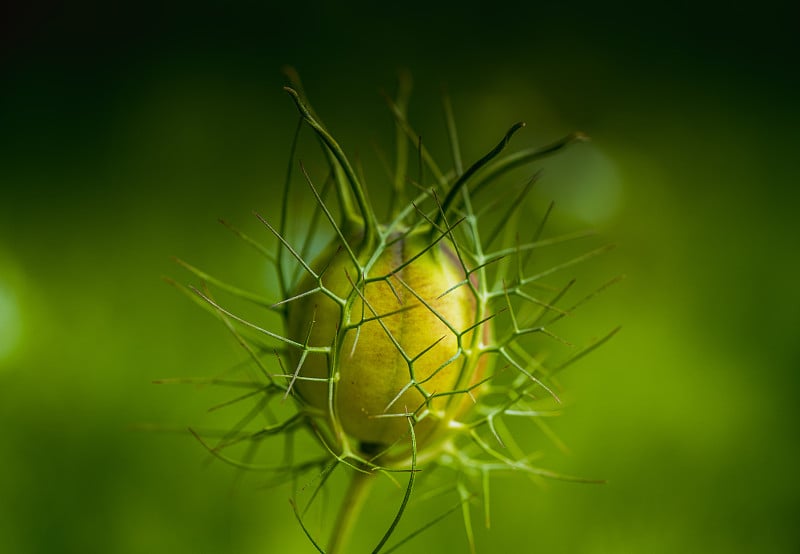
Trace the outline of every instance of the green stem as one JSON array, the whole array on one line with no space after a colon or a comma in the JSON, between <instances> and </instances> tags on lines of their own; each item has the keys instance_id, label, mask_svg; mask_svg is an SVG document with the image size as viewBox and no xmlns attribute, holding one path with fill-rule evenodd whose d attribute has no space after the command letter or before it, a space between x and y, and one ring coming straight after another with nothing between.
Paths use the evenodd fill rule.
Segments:
<instances>
[{"instance_id":1,"label":"green stem","mask_svg":"<svg viewBox=\"0 0 800 554\"><path fill-rule=\"evenodd\" d=\"M524 122L518 122L512 126L499 143L488 153L467 169L450 188L435 219L435 223L431 228L431 236L435 234L438 226L442 219L446 215L458 194L464 186L475 173L499 155L509 142L512 136L520 129L526 125Z\"/></svg>"},{"instance_id":2,"label":"green stem","mask_svg":"<svg viewBox=\"0 0 800 554\"><path fill-rule=\"evenodd\" d=\"M356 524L365 501L369 495L371 486L375 479L373 474L358 471L354 473L346 494L344 498L328 545L327 554L335 554L346 551L350 536Z\"/></svg>"},{"instance_id":3,"label":"green stem","mask_svg":"<svg viewBox=\"0 0 800 554\"><path fill-rule=\"evenodd\" d=\"M313 115L310 110L297 91L290 87L284 87L285 91L291 96L298 110L317 135L323 142L338 163L339 168L344 173L344 177L349 184L364 221L364 233L363 248L368 249L372 248L379 234L377 220L374 212L366 197L366 193L363 185L356 175L355 171L339 145L328 132ZM339 183L344 179L337 179Z\"/></svg>"}]
</instances>

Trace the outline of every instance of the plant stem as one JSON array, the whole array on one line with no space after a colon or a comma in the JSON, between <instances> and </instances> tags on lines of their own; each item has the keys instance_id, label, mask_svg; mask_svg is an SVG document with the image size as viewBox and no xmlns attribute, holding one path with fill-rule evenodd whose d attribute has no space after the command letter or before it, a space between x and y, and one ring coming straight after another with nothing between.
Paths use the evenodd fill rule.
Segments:
<instances>
[{"instance_id":1,"label":"plant stem","mask_svg":"<svg viewBox=\"0 0 800 554\"><path fill-rule=\"evenodd\" d=\"M375 478L374 474L355 471L341 506L328 545L327 554L337 554L345 551L351 534L357 521L365 500L369 495L370 488Z\"/></svg>"}]
</instances>

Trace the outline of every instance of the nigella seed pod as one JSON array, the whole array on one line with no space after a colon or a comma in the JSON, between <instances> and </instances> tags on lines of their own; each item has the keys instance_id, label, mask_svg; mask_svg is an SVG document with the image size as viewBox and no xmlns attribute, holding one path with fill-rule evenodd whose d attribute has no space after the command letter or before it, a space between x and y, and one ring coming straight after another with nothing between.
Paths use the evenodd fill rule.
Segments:
<instances>
[{"instance_id":1,"label":"nigella seed pod","mask_svg":"<svg viewBox=\"0 0 800 554\"><path fill-rule=\"evenodd\" d=\"M291 304L288 317L290 336L300 341L307 333L309 346L331 346L331 354L310 354L301 366L300 375L315 379L296 383L297 392L312 406L326 411L332 398L331 413L346 434L367 445L389 445L409 434L407 415L415 417L416 440L422 441L438 427L443 426L454 416L461 399L452 392L468 388L482 374L478 334L473 329L478 321L478 300L466 280L465 272L452 248L441 242L431 245L426 235L418 234L389 236L387 245L379 249L364 273L333 244L321 254L315 266L326 268L321 278L324 288L346 301L343 306L319 291ZM300 294L315 287L313 280L306 276L296 291ZM291 360L298 365L299 357L296 353Z\"/></svg>"},{"instance_id":2,"label":"nigella seed pod","mask_svg":"<svg viewBox=\"0 0 800 554\"><path fill-rule=\"evenodd\" d=\"M182 289L225 324L253 362L240 380L227 376L202 382L252 389L216 407L228 408L256 399L234 428L224 433L192 433L214 456L238 468L265 469L280 483L312 482L304 508L297 507L303 490L294 492L291 503L304 532L319 551L324 551L304 523L304 515L337 466L348 469L351 479L325 551L331 554L344 551L372 482L382 475L407 476L407 485L396 513L371 551L382 552L409 505L419 471L439 466L450 480L436 485L457 495L468 542L474 552L469 502L477 495L484 503L488 522L490 477L499 472L515 471L548 478L580 480L540 468L511 433L506 421L534 420L548 437L553 437L542 418L554 415L559 401L552 376L610 338L616 330L578 350L550 329L619 277L563 308L575 280L559 284L550 280L557 272L608 250L604 246L550 266L536 267L536 250L589 236L580 233L540 238L550 208L537 225L518 225L538 172L515 193L487 199L486 191L512 170L532 164L586 137L577 132L547 146L502 154L514 134L525 125L516 123L486 155L463 168L452 111L445 95L445 108L454 168L443 172L405 117L410 83L403 79L397 101L388 101L397 124L397 145L388 221L379 222L360 176L300 92L299 80L293 75L294 87L286 89L300 113L278 225L256 214L277 242L273 250L232 227L233 232L274 264L281 298L277 301L223 282L188 264L180 263L204 282L202 289ZM321 144L336 202L329 202L301 163L302 175L318 206L299 241L288 236L286 224L298 136L303 125L310 127ZM208 285L256 305L256 317L237 316L214 298ZM260 465L252 462L262 445L278 437L284 441L285 457ZM324 221L328 223L327 248L312 256L313 233ZM296 452L301 429L309 431L319 452ZM553 362L543 353L544 342L571 350L565 358ZM410 143L416 146L420 177L410 180L407 172ZM258 323L265 308L281 318L282 330ZM241 460L227 452L243 442L251 444ZM411 200L405 196L409 180L421 191ZM391 550L428 528L427 524L394 544ZM267 426L253 423L263 413ZM477 209L472 198L480 198L484 205Z\"/></svg>"}]
</instances>

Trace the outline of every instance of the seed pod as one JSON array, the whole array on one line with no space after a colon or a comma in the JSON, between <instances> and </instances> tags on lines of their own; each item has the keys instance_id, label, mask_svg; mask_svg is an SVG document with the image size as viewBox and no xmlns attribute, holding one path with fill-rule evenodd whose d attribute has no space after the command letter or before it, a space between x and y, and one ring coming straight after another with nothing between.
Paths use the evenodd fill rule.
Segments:
<instances>
[{"instance_id":1,"label":"seed pod","mask_svg":"<svg viewBox=\"0 0 800 554\"><path fill-rule=\"evenodd\" d=\"M417 440L423 440L439 425L451 418L459 399L451 393L472 380L479 367L472 350L473 331L465 332L476 323L476 299L468 286L464 285L465 273L452 249L440 242L431 247L423 234L398 238L382 249L360 284L357 269L349 258L338 251L335 243L320 255L316 267L327 267L321 279L326 289L347 301L343 307L321 292L316 292L291 305L288 318L291 336L300 342L308 334L309 346L331 346L331 355L318 354L307 356L300 374L317 380L299 380L297 390L311 406L324 410L329 409L329 391L332 410L345 433L362 443L391 444L409 433L408 421L402 414L413 413L420 420L415 429ZM298 293L315 288L316 284L309 276L299 285Z\"/></svg>"},{"instance_id":2,"label":"seed pod","mask_svg":"<svg viewBox=\"0 0 800 554\"><path fill-rule=\"evenodd\" d=\"M283 329L270 328L230 312L206 293L195 290L205 308L221 319L248 353L257 371L253 382L214 378L220 385L249 386L252 390L218 407L258 398L257 403L215 447L195 434L213 455L240 468L267 468L283 483L319 469L318 485L309 495L309 505L337 466L350 467L352 479L330 537L327 553L343 552L370 485L381 475L407 471L407 486L397 513L373 551L382 551L409 504L419 469L439 466L447 469L460 500L468 539L473 550L468 487L479 487L488 500L490 474L511 471L567 480L576 479L535 466L505 421L535 421L548 436L553 436L541 418L557 415L553 376L610 338L618 329L554 362L535 337L572 350L573 346L548 329L616 280L611 281L565 309L558 306L575 282L549 283L554 273L607 251L601 247L551 266L537 267L536 250L587 235L577 234L539 240L549 208L530 239L519 235L529 228L524 201L539 172L510 200L501 194L477 211L473 196L486 201L489 188L514 169L535 162L587 137L577 132L544 146L502 155L512 136L525 124L515 123L493 148L467 168L462 165L452 112L445 101L455 168L445 173L419 141L418 157L433 179L417 178L421 191L412 201L406 195L407 137L417 137L404 116L408 90L401 87L397 104L389 102L398 124L397 163L390 202L391 219L381 223L368 199L365 186L340 147L295 88L287 88L302 118L322 145L337 203L328 202L302 167L319 209L314 214L299 248L286 231L292 170L287 173L280 219L277 226L258 216L278 242L274 253L240 231L233 231L274 263L281 297L277 302L223 282L187 264L182 264L205 282L282 316ZM286 457L278 464L257 465L250 461L262 443L280 435L286 442ZM328 247L311 260L308 253L318 221L325 217L335 238ZM303 428L319 439L321 455L295 456L296 437ZM243 460L235 460L222 452L246 440L250 443ZM296 412L287 416L269 403L292 396ZM319 546L303 522L303 514L293 500L297 520L319 551ZM268 426L246 429L259 413L266 413ZM277 371L266 364L264 355L275 352ZM292 149L292 160L300 130L298 126ZM506 204L504 214L490 213ZM264 447L273 456L278 450Z\"/></svg>"}]
</instances>

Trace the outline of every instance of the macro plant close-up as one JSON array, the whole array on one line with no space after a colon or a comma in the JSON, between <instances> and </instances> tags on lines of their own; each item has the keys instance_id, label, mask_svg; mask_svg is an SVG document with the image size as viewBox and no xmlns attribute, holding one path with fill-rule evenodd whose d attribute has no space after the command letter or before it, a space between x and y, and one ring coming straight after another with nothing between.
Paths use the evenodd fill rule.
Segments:
<instances>
[{"instance_id":1,"label":"macro plant close-up","mask_svg":"<svg viewBox=\"0 0 800 554\"><path fill-rule=\"evenodd\" d=\"M90 2L11 2L0 20L0 429L0 552L13 554L512 553L782 554L800 552L798 459L800 286L797 143L796 5L788 2L617 5L593 2L458 3Z\"/></svg>"},{"instance_id":2,"label":"macro plant close-up","mask_svg":"<svg viewBox=\"0 0 800 554\"><path fill-rule=\"evenodd\" d=\"M286 70L293 84L284 88L299 112L277 223L254 213L268 233L267 243L224 223L236 236L255 249L273 267L280 297L277 301L221 280L181 259L178 263L201 280L197 287L174 284L223 322L248 357L234 372L208 379L158 381L242 387L251 390L217 406L249 405L230 431L190 432L215 457L240 470L272 473L272 482L293 482L291 507L309 540L319 552L344 552L376 480L386 478L399 486L396 512L375 539L374 552L392 552L455 510L461 512L469 551L475 551L471 512L479 504L489 526L491 482L497 474L516 473L532 478L592 482L587 479L562 474L534 461L537 453L515 438L513 420L520 420L560 444L545 420L560 414L558 373L610 338L617 328L578 348L556 332L559 321L572 316L590 298L619 280L619 276L579 298L570 294L575 280L559 276L609 249L606 245L552 263L539 252L592 237L591 229L551 236L546 225L554 204L547 206L536 225L521 224L521 213L548 157L589 138L577 131L542 147L507 151L513 136L526 125L515 122L487 153L471 163L464 164L452 104L445 92L442 101L452 167L444 170L406 118L412 78L402 71L396 97L384 96L395 121L394 160L385 159L384 190L389 192L382 219L367 187L363 168L354 165L307 101L295 71ZM337 469L349 481L335 519L327 522L328 544L304 523L306 513ZM398 540L395 532L412 499L425 494L450 495L456 504ZM320 146L324 172L319 179L296 157L298 142L305 127ZM289 235L292 189L300 181L305 190L300 196L314 205L293 241ZM255 306L255 316L244 316L226 307L222 294ZM296 446L297 435L304 433L318 442L315 454ZM273 328L257 310L271 311L283 325ZM527 177L513 186L502 178L515 172ZM553 355L554 344L567 352L559 358ZM271 462L255 462L265 450ZM230 454L245 443L246 451ZM274 457L276 443L284 452Z\"/></svg>"}]
</instances>

